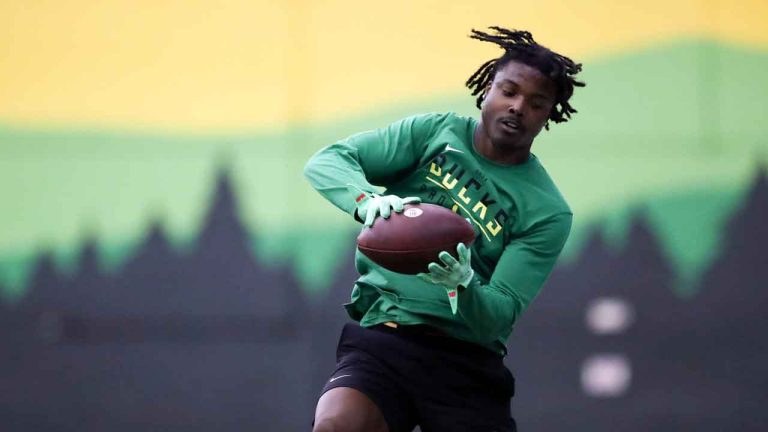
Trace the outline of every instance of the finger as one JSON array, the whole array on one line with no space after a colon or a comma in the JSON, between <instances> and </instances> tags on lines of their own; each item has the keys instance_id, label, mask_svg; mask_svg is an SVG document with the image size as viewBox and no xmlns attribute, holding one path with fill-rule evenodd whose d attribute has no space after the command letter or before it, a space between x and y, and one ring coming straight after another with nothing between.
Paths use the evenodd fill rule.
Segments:
<instances>
[{"instance_id":1,"label":"finger","mask_svg":"<svg viewBox=\"0 0 768 432\"><path fill-rule=\"evenodd\" d=\"M364 225L366 227L371 227L373 223L376 216L376 206L371 206L366 213L366 219Z\"/></svg>"},{"instance_id":2,"label":"finger","mask_svg":"<svg viewBox=\"0 0 768 432\"><path fill-rule=\"evenodd\" d=\"M385 219L389 218L391 213L389 200L385 198L382 198L379 203L379 207L380 215Z\"/></svg>"},{"instance_id":3,"label":"finger","mask_svg":"<svg viewBox=\"0 0 768 432\"><path fill-rule=\"evenodd\" d=\"M398 197L393 197L391 202L393 210L398 213L402 212L404 208L404 202Z\"/></svg>"},{"instance_id":4,"label":"finger","mask_svg":"<svg viewBox=\"0 0 768 432\"><path fill-rule=\"evenodd\" d=\"M449 276L451 272L443 267L436 263L431 263L427 266L431 274L432 279L435 280L441 278L445 278Z\"/></svg>"},{"instance_id":5,"label":"finger","mask_svg":"<svg viewBox=\"0 0 768 432\"><path fill-rule=\"evenodd\" d=\"M403 203L406 204L417 204L421 202L421 199L418 197L407 197L403 199Z\"/></svg>"},{"instance_id":6,"label":"finger","mask_svg":"<svg viewBox=\"0 0 768 432\"><path fill-rule=\"evenodd\" d=\"M459 262L462 264L466 264L470 261L471 257L471 250L465 246L462 242L457 245L457 251L459 258Z\"/></svg>"},{"instance_id":7,"label":"finger","mask_svg":"<svg viewBox=\"0 0 768 432\"><path fill-rule=\"evenodd\" d=\"M420 279L428 283L432 284L436 283L435 282L429 274L425 273L418 273L416 276Z\"/></svg>"},{"instance_id":8,"label":"finger","mask_svg":"<svg viewBox=\"0 0 768 432\"><path fill-rule=\"evenodd\" d=\"M449 253L444 251L445 252L442 252L438 255L439 259L443 262L445 266L449 268L455 266L459 264L457 260Z\"/></svg>"}]
</instances>

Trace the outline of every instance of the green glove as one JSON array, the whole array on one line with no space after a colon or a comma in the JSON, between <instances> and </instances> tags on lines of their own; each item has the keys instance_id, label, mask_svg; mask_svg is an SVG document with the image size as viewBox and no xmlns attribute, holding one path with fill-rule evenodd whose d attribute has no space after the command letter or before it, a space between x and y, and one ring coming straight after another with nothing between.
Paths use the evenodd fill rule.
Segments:
<instances>
[{"instance_id":1,"label":"green glove","mask_svg":"<svg viewBox=\"0 0 768 432\"><path fill-rule=\"evenodd\" d=\"M379 215L385 219L389 218L392 210L399 213L403 211L405 204L416 204L421 202L420 198L416 197L411 197L401 198L395 195L388 195L382 196L375 194L370 194L362 193L356 201L357 207L357 214L360 219L364 221L364 227L369 227L373 225L375 218Z\"/></svg>"},{"instance_id":2,"label":"green glove","mask_svg":"<svg viewBox=\"0 0 768 432\"><path fill-rule=\"evenodd\" d=\"M446 289L453 314L457 313L457 305L458 291L459 287L467 288L474 275L474 272L470 265L471 257L471 252L462 242L457 245L458 262L450 253L444 251L439 254L439 258L443 264L442 266L433 262L428 265L429 273L419 273L417 276L424 281L442 286Z\"/></svg>"}]
</instances>

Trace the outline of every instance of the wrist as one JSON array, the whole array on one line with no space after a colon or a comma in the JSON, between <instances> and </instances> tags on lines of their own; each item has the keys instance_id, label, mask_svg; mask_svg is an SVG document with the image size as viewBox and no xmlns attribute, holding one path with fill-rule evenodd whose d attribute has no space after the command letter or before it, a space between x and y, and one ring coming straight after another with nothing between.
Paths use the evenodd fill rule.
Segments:
<instances>
[{"instance_id":1,"label":"wrist","mask_svg":"<svg viewBox=\"0 0 768 432\"><path fill-rule=\"evenodd\" d=\"M352 213L353 218L359 222L363 223L367 215L367 205L371 197L370 195L364 192L360 192L355 198L355 207Z\"/></svg>"},{"instance_id":2,"label":"wrist","mask_svg":"<svg viewBox=\"0 0 768 432\"><path fill-rule=\"evenodd\" d=\"M467 274L463 280L458 283L457 290L458 292L462 292L467 288L469 287L474 277L474 271L470 268L469 272Z\"/></svg>"}]
</instances>

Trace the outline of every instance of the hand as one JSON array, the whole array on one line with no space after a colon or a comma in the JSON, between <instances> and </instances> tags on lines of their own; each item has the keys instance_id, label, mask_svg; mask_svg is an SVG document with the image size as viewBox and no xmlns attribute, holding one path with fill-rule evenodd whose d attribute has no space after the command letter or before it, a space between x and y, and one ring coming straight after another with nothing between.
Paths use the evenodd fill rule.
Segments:
<instances>
[{"instance_id":1,"label":"hand","mask_svg":"<svg viewBox=\"0 0 768 432\"><path fill-rule=\"evenodd\" d=\"M392 210L399 213L403 211L405 204L417 204L421 202L420 198L416 197L411 197L401 198L395 195L389 195L381 196L374 193L369 195L361 195L361 199L357 203L357 214L360 219L364 220L364 227L369 227L373 225L375 218L379 215L385 219L389 218Z\"/></svg>"},{"instance_id":2,"label":"hand","mask_svg":"<svg viewBox=\"0 0 768 432\"><path fill-rule=\"evenodd\" d=\"M458 287L462 287L466 288L474 276L474 272L471 267L470 263L471 259L471 252L462 242L457 245L458 262L451 254L445 251L441 252L438 256L443 265L433 262L428 265L429 273L420 273L416 276L427 282L443 286L447 291L451 307L453 314L456 314L457 308Z\"/></svg>"}]
</instances>

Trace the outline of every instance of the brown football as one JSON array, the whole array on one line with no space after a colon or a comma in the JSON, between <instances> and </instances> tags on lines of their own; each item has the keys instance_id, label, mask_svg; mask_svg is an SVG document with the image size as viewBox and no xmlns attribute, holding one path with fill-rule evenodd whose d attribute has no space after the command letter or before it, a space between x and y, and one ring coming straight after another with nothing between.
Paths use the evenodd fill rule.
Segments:
<instances>
[{"instance_id":1,"label":"brown football","mask_svg":"<svg viewBox=\"0 0 768 432\"><path fill-rule=\"evenodd\" d=\"M391 271L408 274L415 274L428 271L427 265L432 262L440 262L437 255L443 251L449 251L455 258L457 243L462 242L469 247L474 240L475 234L472 225L461 216L444 207L431 204L419 204L415 205L407 205L402 213L393 212L388 219L377 217L372 227L362 229L357 239L357 246L360 251L374 262Z\"/></svg>"}]
</instances>

